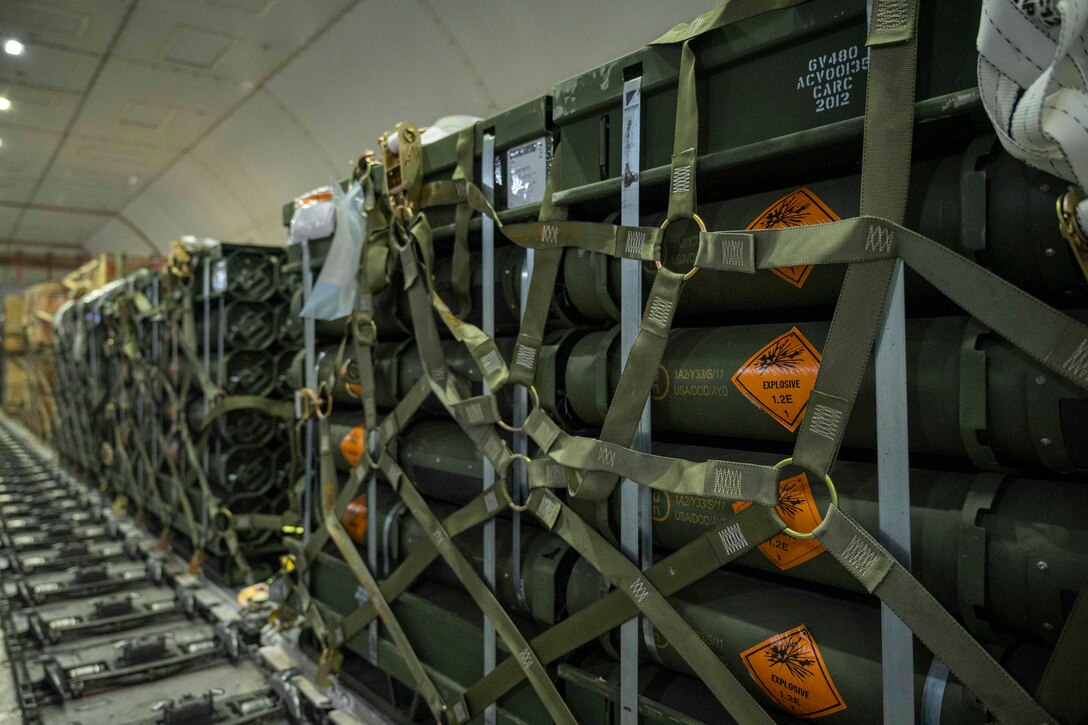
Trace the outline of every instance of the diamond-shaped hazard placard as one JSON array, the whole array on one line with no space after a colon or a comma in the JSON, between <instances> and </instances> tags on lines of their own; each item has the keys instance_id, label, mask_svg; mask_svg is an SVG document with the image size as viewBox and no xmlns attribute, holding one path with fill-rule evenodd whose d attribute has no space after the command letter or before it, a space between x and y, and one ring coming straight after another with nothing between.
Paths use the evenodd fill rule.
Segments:
<instances>
[{"instance_id":1,"label":"diamond-shaped hazard placard","mask_svg":"<svg viewBox=\"0 0 1088 725\"><path fill-rule=\"evenodd\" d=\"M349 430L348 432L339 443L339 449L344 458L349 464L353 466L357 465L363 454L364 442L364 425L359 425Z\"/></svg>"},{"instance_id":2,"label":"diamond-shaped hazard placard","mask_svg":"<svg viewBox=\"0 0 1088 725\"><path fill-rule=\"evenodd\" d=\"M806 718L819 718L847 708L832 679L816 642L807 628L803 624L771 637L740 654L741 658L754 680L781 708L797 717Z\"/></svg>"},{"instance_id":3,"label":"diamond-shaped hazard placard","mask_svg":"<svg viewBox=\"0 0 1088 725\"><path fill-rule=\"evenodd\" d=\"M781 198L765 209L747 228L748 230L775 229L804 226L841 220L816 194L807 188L803 187ZM813 269L812 265L775 268L770 271L800 289Z\"/></svg>"},{"instance_id":4,"label":"diamond-shaped hazard placard","mask_svg":"<svg viewBox=\"0 0 1088 725\"><path fill-rule=\"evenodd\" d=\"M802 473L779 482L779 504L775 507L779 515L788 526L796 531L805 532L814 530L822 521L822 517L816 507L806 474ZM826 550L823 544L817 539L799 539L781 532L759 545L760 551L781 570L785 571L806 562ZM736 513L753 505L747 501L739 501L732 504L732 508Z\"/></svg>"},{"instance_id":5,"label":"diamond-shaped hazard placard","mask_svg":"<svg viewBox=\"0 0 1088 725\"><path fill-rule=\"evenodd\" d=\"M787 332L773 339L751 357L732 377L732 382L746 397L790 431L797 429L802 419L819 370L821 355L797 328L793 327Z\"/></svg>"}]
</instances>

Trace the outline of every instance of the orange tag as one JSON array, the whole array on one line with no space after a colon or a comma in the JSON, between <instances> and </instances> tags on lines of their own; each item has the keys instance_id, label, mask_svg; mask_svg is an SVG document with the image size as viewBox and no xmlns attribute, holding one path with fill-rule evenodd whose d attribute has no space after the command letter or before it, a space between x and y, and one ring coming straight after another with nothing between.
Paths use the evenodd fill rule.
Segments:
<instances>
[{"instance_id":1,"label":"orange tag","mask_svg":"<svg viewBox=\"0 0 1088 725\"><path fill-rule=\"evenodd\" d=\"M368 517L367 494L362 494L349 503L344 513L341 517L341 522L351 539L360 544L366 544L366 534L368 527Z\"/></svg>"},{"instance_id":2,"label":"orange tag","mask_svg":"<svg viewBox=\"0 0 1088 725\"><path fill-rule=\"evenodd\" d=\"M786 333L776 338L753 355L732 377L732 382L749 399L790 431L795 431L800 424L810 395L814 387L822 356L795 326Z\"/></svg>"},{"instance_id":3,"label":"orange tag","mask_svg":"<svg viewBox=\"0 0 1088 725\"><path fill-rule=\"evenodd\" d=\"M364 425L359 425L350 430L339 443L339 450L347 462L353 466L357 465L362 456L364 448Z\"/></svg>"},{"instance_id":4,"label":"orange tag","mask_svg":"<svg viewBox=\"0 0 1088 725\"><path fill-rule=\"evenodd\" d=\"M781 481L779 485L780 502L775 508L788 527L798 532L813 531L822 521L822 517L814 504L806 473L803 473ZM758 546L764 555L784 571L805 562L826 550L825 546L815 539L798 539L781 532ZM731 504L734 512L739 512L751 506L751 502L742 501Z\"/></svg>"},{"instance_id":5,"label":"orange tag","mask_svg":"<svg viewBox=\"0 0 1088 725\"><path fill-rule=\"evenodd\" d=\"M769 229L777 229L840 221L839 217L832 211L809 189L802 187L780 199L763 211L747 228L748 230ZM801 288L813 269L813 265L772 268L773 273L797 287Z\"/></svg>"},{"instance_id":6,"label":"orange tag","mask_svg":"<svg viewBox=\"0 0 1088 725\"><path fill-rule=\"evenodd\" d=\"M357 383L345 383L345 387L348 392L352 395L357 397L361 397L362 393L362 388L361 384Z\"/></svg>"},{"instance_id":7,"label":"orange tag","mask_svg":"<svg viewBox=\"0 0 1088 725\"><path fill-rule=\"evenodd\" d=\"M781 708L800 718L817 718L847 709L831 678L816 642L803 624L777 635L745 651L740 655L753 679Z\"/></svg>"}]
</instances>

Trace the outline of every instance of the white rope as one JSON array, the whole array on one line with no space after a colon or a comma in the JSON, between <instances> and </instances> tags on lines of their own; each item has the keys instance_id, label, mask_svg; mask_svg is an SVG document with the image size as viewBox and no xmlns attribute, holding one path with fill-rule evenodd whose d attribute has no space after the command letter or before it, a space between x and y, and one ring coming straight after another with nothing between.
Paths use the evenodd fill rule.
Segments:
<instances>
[{"instance_id":1,"label":"white rope","mask_svg":"<svg viewBox=\"0 0 1088 725\"><path fill-rule=\"evenodd\" d=\"M1088 0L984 0L977 43L979 52L978 75L982 100L992 123L1003 145L1010 153L1028 164L1076 184L1083 190L1088 190L1088 39L1085 35L1088 21ZM1088 200L1077 206L1077 217L1082 229L1088 229Z\"/></svg>"}]
</instances>

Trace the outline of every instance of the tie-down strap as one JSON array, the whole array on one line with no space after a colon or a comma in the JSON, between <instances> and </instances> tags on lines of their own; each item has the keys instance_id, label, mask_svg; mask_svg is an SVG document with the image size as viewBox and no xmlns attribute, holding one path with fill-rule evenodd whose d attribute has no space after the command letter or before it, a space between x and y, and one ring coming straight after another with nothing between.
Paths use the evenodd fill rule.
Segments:
<instances>
[{"instance_id":1,"label":"tie-down strap","mask_svg":"<svg viewBox=\"0 0 1088 725\"><path fill-rule=\"evenodd\" d=\"M442 525L453 538L492 518L510 505L511 501L507 492L505 481L500 481L443 520ZM409 588L440 554L430 539L421 539L411 552L389 576L380 583L381 592L387 601L393 601ZM379 614L374 602L367 601L343 618L335 628L339 641L346 642L366 628Z\"/></svg>"},{"instance_id":2,"label":"tie-down strap","mask_svg":"<svg viewBox=\"0 0 1088 725\"><path fill-rule=\"evenodd\" d=\"M530 487L568 488L575 471L581 472L598 471L629 479L643 485L670 493L739 501L751 501L767 506L777 506L779 471L770 466L715 460L697 462L636 451L618 444L565 433L539 408L531 412L525 423L526 432L549 458L533 460L529 465Z\"/></svg>"},{"instance_id":3,"label":"tie-down strap","mask_svg":"<svg viewBox=\"0 0 1088 725\"><path fill-rule=\"evenodd\" d=\"M881 546L867 531L832 504L814 535L855 579L884 602L937 658L946 663L959 680L1003 723L1057 723L937 601L934 597Z\"/></svg>"},{"instance_id":4,"label":"tie-down strap","mask_svg":"<svg viewBox=\"0 0 1088 725\"><path fill-rule=\"evenodd\" d=\"M914 231L881 218L863 216L841 221L803 227L743 232L707 232L700 234L696 263L700 268L751 273L757 270L796 265L846 263L898 258L977 320L1057 374L1088 390L1088 328L950 249Z\"/></svg>"},{"instance_id":5,"label":"tie-down strap","mask_svg":"<svg viewBox=\"0 0 1088 725\"><path fill-rule=\"evenodd\" d=\"M550 491L538 489L531 493L528 503L529 508L542 523L582 555L637 607L663 633L670 643L699 676L729 713L742 725L759 723L769 725L774 722L706 643L680 615L648 576L602 536L569 509Z\"/></svg>"}]
</instances>

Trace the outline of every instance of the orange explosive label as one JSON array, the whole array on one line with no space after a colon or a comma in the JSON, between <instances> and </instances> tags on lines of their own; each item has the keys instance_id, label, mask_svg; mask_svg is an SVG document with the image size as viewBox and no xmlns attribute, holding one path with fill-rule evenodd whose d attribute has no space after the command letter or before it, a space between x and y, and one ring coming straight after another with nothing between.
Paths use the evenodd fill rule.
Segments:
<instances>
[{"instance_id":1,"label":"orange explosive label","mask_svg":"<svg viewBox=\"0 0 1088 725\"><path fill-rule=\"evenodd\" d=\"M832 211L809 189L802 187L778 200L764 210L747 228L748 230L777 229L840 221L839 217ZM772 268L773 273L797 287L801 288L813 269L813 265Z\"/></svg>"},{"instance_id":2,"label":"orange explosive label","mask_svg":"<svg viewBox=\"0 0 1088 725\"><path fill-rule=\"evenodd\" d=\"M745 396L790 431L795 431L800 424L810 395L814 387L822 356L795 326L784 334L774 339L754 354L732 377L732 382Z\"/></svg>"},{"instance_id":3,"label":"orange explosive label","mask_svg":"<svg viewBox=\"0 0 1088 725\"><path fill-rule=\"evenodd\" d=\"M353 466L357 465L362 456L364 448L364 426L360 425L351 429L343 438L339 444L339 450L347 462Z\"/></svg>"},{"instance_id":4,"label":"orange explosive label","mask_svg":"<svg viewBox=\"0 0 1088 725\"><path fill-rule=\"evenodd\" d=\"M779 503L775 508L788 527L798 532L806 532L814 530L823 520L814 502L806 473L800 474L779 482ZM779 568L784 571L803 563L825 551L826 547L815 539L797 539L785 533L780 533L759 545L760 551ZM739 512L752 505L752 502L737 502L732 504L733 512Z\"/></svg>"},{"instance_id":5,"label":"orange explosive label","mask_svg":"<svg viewBox=\"0 0 1088 725\"><path fill-rule=\"evenodd\" d=\"M831 678L816 642L804 624L772 637L741 653L741 657L754 680L781 708L800 718L819 718L847 708Z\"/></svg>"},{"instance_id":6,"label":"orange explosive label","mask_svg":"<svg viewBox=\"0 0 1088 725\"><path fill-rule=\"evenodd\" d=\"M366 544L366 534L368 527L368 514L367 497L364 493L350 502L341 518L341 522L351 539L360 544Z\"/></svg>"}]
</instances>

